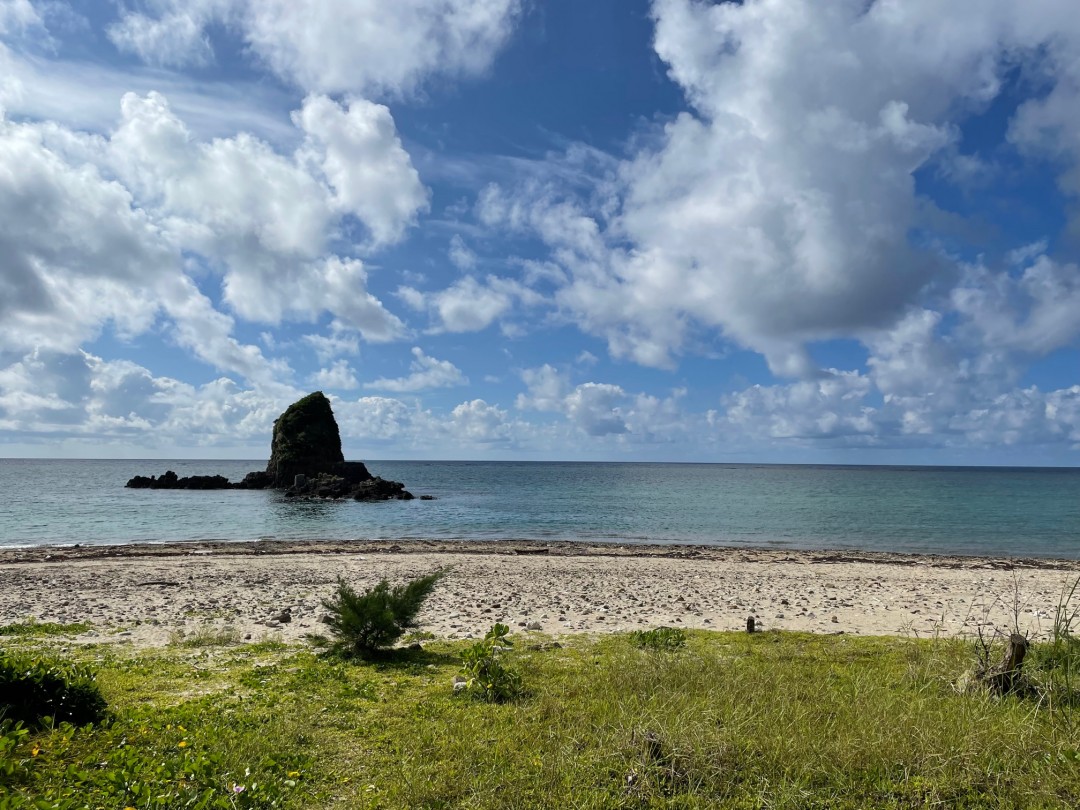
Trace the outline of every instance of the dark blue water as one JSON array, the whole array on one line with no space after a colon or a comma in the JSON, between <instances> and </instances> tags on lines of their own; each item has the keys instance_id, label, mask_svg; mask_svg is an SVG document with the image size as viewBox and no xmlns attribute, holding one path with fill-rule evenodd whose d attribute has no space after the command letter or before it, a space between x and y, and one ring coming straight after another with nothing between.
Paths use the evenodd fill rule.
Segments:
<instances>
[{"instance_id":1,"label":"dark blue water","mask_svg":"<svg viewBox=\"0 0 1080 810\"><path fill-rule=\"evenodd\" d=\"M438 500L376 503L286 501L278 492L240 491L201 492L126 490L123 485L133 474L221 474L236 480L265 461L57 461L0 459L0 547L72 543L95 544L192 540L432 538L497 540L522 539L633 543L704 544L1080 558L1080 469L924 468L725 465L627 463L369 462L372 473L404 482L413 493L434 495Z\"/></svg>"}]
</instances>

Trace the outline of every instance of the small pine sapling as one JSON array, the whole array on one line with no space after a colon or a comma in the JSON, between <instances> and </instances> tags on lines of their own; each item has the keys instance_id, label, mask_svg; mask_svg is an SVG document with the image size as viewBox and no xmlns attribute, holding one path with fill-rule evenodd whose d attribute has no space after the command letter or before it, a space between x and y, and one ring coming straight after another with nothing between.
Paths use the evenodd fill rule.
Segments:
<instances>
[{"instance_id":1,"label":"small pine sapling","mask_svg":"<svg viewBox=\"0 0 1080 810\"><path fill-rule=\"evenodd\" d=\"M398 640L408 629L416 626L415 619L427 597L432 593L436 584L447 574L449 569L441 568L427 575L394 587L385 578L372 588L358 595L344 580L339 579L336 595L321 602L329 614L324 620L332 636L311 635L307 637L316 645L326 648L330 653L346 658L369 658Z\"/></svg>"}]
</instances>

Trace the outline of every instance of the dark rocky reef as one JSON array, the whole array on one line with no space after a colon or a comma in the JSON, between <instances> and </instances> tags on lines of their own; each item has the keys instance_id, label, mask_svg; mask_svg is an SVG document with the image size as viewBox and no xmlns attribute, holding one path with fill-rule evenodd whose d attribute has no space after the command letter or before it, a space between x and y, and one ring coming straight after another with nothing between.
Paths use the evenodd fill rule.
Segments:
<instances>
[{"instance_id":1,"label":"dark rocky reef","mask_svg":"<svg viewBox=\"0 0 1080 810\"><path fill-rule=\"evenodd\" d=\"M159 477L136 476L126 483L128 488L171 489L286 489L285 497L369 500L409 500L414 497L399 483L372 476L363 463L344 461L339 431L329 400L320 392L315 392L290 405L274 423L270 458L266 470L248 473L241 482L234 483L221 476L195 476L180 478L172 470Z\"/></svg>"},{"instance_id":2,"label":"dark rocky reef","mask_svg":"<svg viewBox=\"0 0 1080 810\"><path fill-rule=\"evenodd\" d=\"M127 482L126 487L140 489L175 489L208 490L228 489L234 487L226 477L218 475L210 476L194 476L179 478L175 472L170 470L165 472L160 478L153 476L136 476Z\"/></svg>"},{"instance_id":3,"label":"dark rocky reef","mask_svg":"<svg viewBox=\"0 0 1080 810\"><path fill-rule=\"evenodd\" d=\"M323 473L313 478L302 475L295 476L294 483L285 493L285 497L296 497L365 500L365 501L386 500L411 500L414 496L405 489L402 483L386 480L379 477L372 477L359 481L351 481L343 476Z\"/></svg>"}]
</instances>

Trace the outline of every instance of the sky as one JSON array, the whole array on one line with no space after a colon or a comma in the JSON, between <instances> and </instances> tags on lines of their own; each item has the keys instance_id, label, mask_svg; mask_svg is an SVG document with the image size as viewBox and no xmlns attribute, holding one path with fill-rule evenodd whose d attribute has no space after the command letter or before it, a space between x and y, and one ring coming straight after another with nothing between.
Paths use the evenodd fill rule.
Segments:
<instances>
[{"instance_id":1,"label":"sky","mask_svg":"<svg viewBox=\"0 0 1080 810\"><path fill-rule=\"evenodd\" d=\"M1080 458L1080 19L1073 0L743 0L0 0L0 457L123 458L264 458L274 417L302 394L321 389L332 399L347 457L365 459L507 459L898 464L1078 465Z\"/></svg>"}]
</instances>

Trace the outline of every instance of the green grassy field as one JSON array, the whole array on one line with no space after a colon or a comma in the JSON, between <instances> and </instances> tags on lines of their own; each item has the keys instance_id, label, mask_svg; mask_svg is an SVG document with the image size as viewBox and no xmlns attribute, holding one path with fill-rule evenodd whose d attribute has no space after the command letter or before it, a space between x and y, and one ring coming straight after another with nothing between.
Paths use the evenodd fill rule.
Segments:
<instances>
[{"instance_id":1,"label":"green grassy field","mask_svg":"<svg viewBox=\"0 0 1080 810\"><path fill-rule=\"evenodd\" d=\"M308 649L268 643L238 646L228 634L207 633L160 650L140 651L115 645L75 646L53 627L5 635L0 647L62 656L93 666L114 716L103 725L8 734L0 752L0 808L458 808L917 808L1074 808L1080 805L1080 727L1065 684L1046 667L1061 662L1052 656L1033 657L1032 674L1039 686L1023 697L998 698L980 691L961 693L954 683L976 663L972 644L955 641L790 634L690 633L685 647L661 651L638 648L629 636L562 639L562 647L529 648L542 639L521 636L506 660L522 673L526 693L513 702L492 705L452 691L464 643L426 641L422 650L402 650L376 663L346 663L318 656Z\"/></svg>"}]
</instances>

